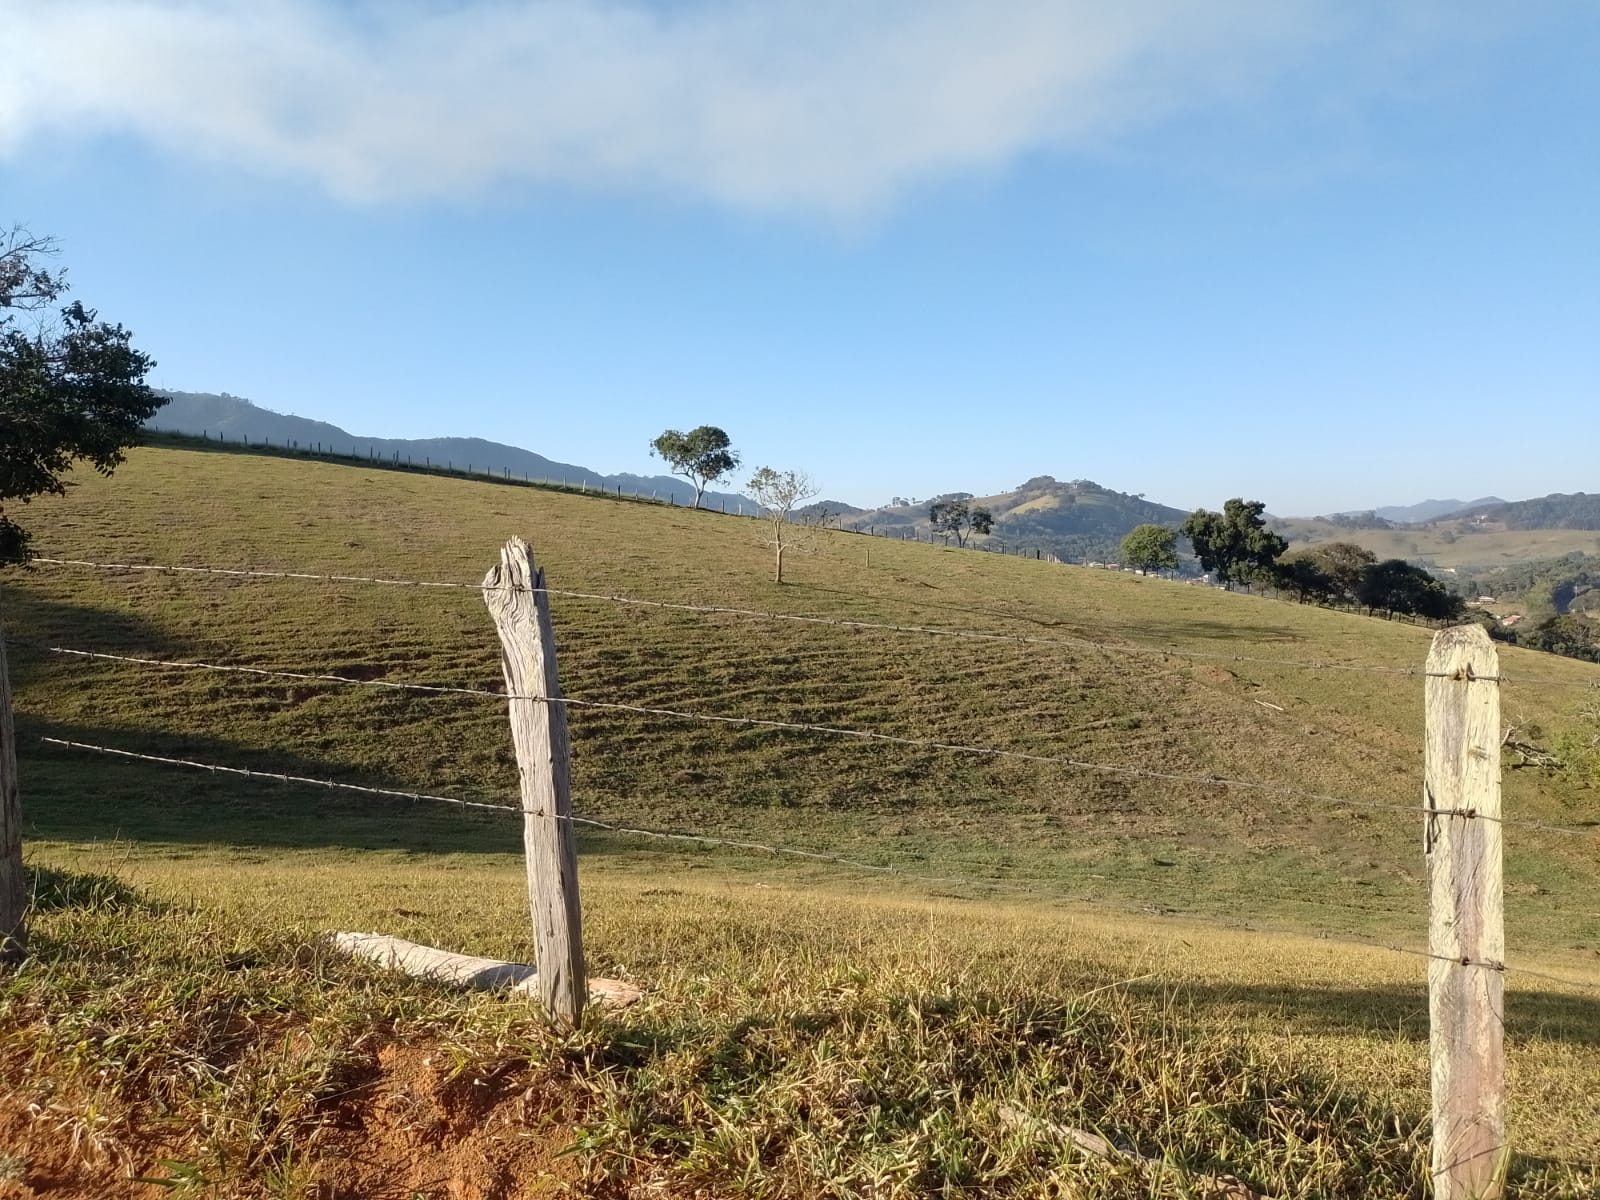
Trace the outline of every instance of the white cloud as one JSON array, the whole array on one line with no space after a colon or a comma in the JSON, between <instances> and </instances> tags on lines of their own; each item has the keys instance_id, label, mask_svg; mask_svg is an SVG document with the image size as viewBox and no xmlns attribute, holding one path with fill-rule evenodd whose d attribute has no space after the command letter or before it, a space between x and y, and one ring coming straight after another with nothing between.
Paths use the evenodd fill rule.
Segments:
<instances>
[{"instance_id":1,"label":"white cloud","mask_svg":"<svg viewBox=\"0 0 1600 1200\"><path fill-rule=\"evenodd\" d=\"M1350 33L1340 25L1348 0L675 0L651 4L597 0L0 0L0 157L57 136L130 135L177 155L265 174L310 179L343 199L363 202L464 198L505 183L672 192L744 209L858 213L883 205L917 182L1003 165L1029 150L1095 147L1132 128L1200 106L1252 98L1316 50ZM1369 12L1364 38L1386 36Z\"/></svg>"}]
</instances>

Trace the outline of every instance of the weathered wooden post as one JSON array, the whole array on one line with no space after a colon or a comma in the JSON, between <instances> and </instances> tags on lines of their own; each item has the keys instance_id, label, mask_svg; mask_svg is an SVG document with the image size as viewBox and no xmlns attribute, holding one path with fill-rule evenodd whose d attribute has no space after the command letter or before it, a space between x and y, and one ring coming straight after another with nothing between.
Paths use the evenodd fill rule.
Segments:
<instances>
[{"instance_id":1,"label":"weathered wooden post","mask_svg":"<svg viewBox=\"0 0 1600 1200\"><path fill-rule=\"evenodd\" d=\"M571 817L569 736L557 669L554 638L542 571L536 566L531 548L520 538L510 539L501 551L501 564L487 572L482 591L500 637L513 740L520 770L526 864L535 946L538 992L549 1014L559 1022L574 1026L581 1017L586 992L575 842Z\"/></svg>"},{"instance_id":2,"label":"weathered wooden post","mask_svg":"<svg viewBox=\"0 0 1600 1200\"><path fill-rule=\"evenodd\" d=\"M0 963L20 961L26 954L26 916L27 894L23 873L20 800L15 749L15 737L5 649L4 629L0 627Z\"/></svg>"},{"instance_id":3,"label":"weathered wooden post","mask_svg":"<svg viewBox=\"0 0 1600 1200\"><path fill-rule=\"evenodd\" d=\"M1499 1200L1510 1155L1504 1132L1503 964L1504 960L1500 749L1501 741L1498 656L1484 628L1475 624L1446 629L1435 635L1426 663L1426 713L1424 793L1425 845L1430 886L1429 983L1433 1122L1432 1171L1435 1200Z\"/></svg>"}]
</instances>

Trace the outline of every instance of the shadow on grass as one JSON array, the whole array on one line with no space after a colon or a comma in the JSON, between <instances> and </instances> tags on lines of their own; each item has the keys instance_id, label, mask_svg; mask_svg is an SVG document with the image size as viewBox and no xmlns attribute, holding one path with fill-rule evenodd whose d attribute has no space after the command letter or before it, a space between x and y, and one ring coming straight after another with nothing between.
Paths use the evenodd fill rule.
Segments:
<instances>
[{"instance_id":1,"label":"shadow on grass","mask_svg":"<svg viewBox=\"0 0 1600 1200\"><path fill-rule=\"evenodd\" d=\"M460 853L519 854L522 828L513 809L517 797L463 794L459 798L508 807L505 813L395 797L364 795L291 782L253 778L177 765L151 763L40 742L46 737L254 771L409 791L417 784L354 770L348 765L246 746L223 738L189 735L158 738L141 731L64 724L18 714L17 731L25 838L65 841L106 841L292 849L337 848L435 854Z\"/></svg>"},{"instance_id":2,"label":"shadow on grass","mask_svg":"<svg viewBox=\"0 0 1600 1200\"><path fill-rule=\"evenodd\" d=\"M918 1167L918 1194L933 1195L982 1179L983 1163L970 1159L971 1148L1016 1135L1016 1124L1001 1109L1098 1131L1126 1150L1180 1164L1202 1175L1238 1174L1257 1187L1275 1184L1297 1149L1312 1144L1325 1150L1312 1194L1357 1195L1376 1180L1376 1194L1421 1196L1418 1159L1421 1114L1399 1115L1380 1100L1343 1089L1322 1075L1246 1055L1207 1035L1185 1036L1167 1027L1161 1005L1113 1000L1104 1006L1039 997L882 992L869 983L841 990L829 999L769 1011L652 1025L647 1021L625 1021L604 1052L614 1087L609 1110L596 1122L631 1155L683 1162L683 1093L714 1092L721 1110L750 1122L796 1194L815 1185L805 1151L819 1125L829 1130L830 1162L868 1153L878 1144L953 1130L949 1154L929 1151ZM1009 1178L984 1181L1014 1185L1054 1179L1076 1156L1056 1138L1035 1128ZM697 1150L717 1172L734 1167L719 1158L728 1143L708 1138ZM1205 1099L1190 1110L1150 1103L1150 1095L1169 1092ZM830 1074L852 1082L838 1090L815 1086L824 1046ZM948 1104L951 1095L999 1098L1001 1103ZM931 1126L934 1109L945 1119Z\"/></svg>"},{"instance_id":3,"label":"shadow on grass","mask_svg":"<svg viewBox=\"0 0 1600 1200\"><path fill-rule=\"evenodd\" d=\"M25 883L31 910L38 912L51 912L72 909L97 909L113 911L135 909L153 912L159 911L161 906L113 876L99 873L74 872L36 864L25 867Z\"/></svg>"},{"instance_id":4,"label":"shadow on grass","mask_svg":"<svg viewBox=\"0 0 1600 1200\"><path fill-rule=\"evenodd\" d=\"M1201 1013L1235 1012L1246 1018L1281 1019L1284 1024L1306 1035L1382 1031L1395 1038L1426 1045L1429 1037L1427 991L1421 983L1415 989L1390 985L1342 988L1318 987L1291 988L1281 984L1231 985L1186 984L1178 990L1178 999ZM1521 984L1513 974L1505 1001L1505 1028L1508 1041L1544 1039L1585 1046L1600 1046L1600 989L1592 997L1552 990L1532 978ZM1171 997L1170 986L1130 984L1129 992L1156 1002Z\"/></svg>"},{"instance_id":5,"label":"shadow on grass","mask_svg":"<svg viewBox=\"0 0 1600 1200\"><path fill-rule=\"evenodd\" d=\"M168 658L186 656L193 646L187 639L173 636L167 629L126 610L74 602L15 585L25 577L17 568L6 568L0 576L0 622L4 629L13 687L19 690L34 676L60 660L42 647L63 643L75 648Z\"/></svg>"}]
</instances>

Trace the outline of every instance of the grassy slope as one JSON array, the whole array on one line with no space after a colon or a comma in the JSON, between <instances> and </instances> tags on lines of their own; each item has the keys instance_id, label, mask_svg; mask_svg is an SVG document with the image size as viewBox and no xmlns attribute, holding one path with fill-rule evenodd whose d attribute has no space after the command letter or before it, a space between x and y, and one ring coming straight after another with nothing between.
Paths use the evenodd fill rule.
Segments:
<instances>
[{"instance_id":1,"label":"grassy slope","mask_svg":"<svg viewBox=\"0 0 1600 1200\"><path fill-rule=\"evenodd\" d=\"M1226 932L1195 917L1416 941L1422 905L1414 818L1283 797L829 738L580 710L573 713L577 805L590 815L840 852L947 881L892 880L760 857L598 836L582 840L592 951L599 968L638 975L660 999L656 1021L681 1021L703 978L733 978L736 997L701 1017L710 1030L802 1007L786 964L811 964L820 980L899 963L901 990L1009 986L1034 997L1060 995L1062 972L1092 980L1152 973L1151 988L1183 987L1195 1028L1248 1030L1250 1051L1328 1064L1386 1105L1418 1112L1418 962L1378 952ZM34 860L116 873L163 900L202 898L224 909L235 941L260 942L263 928L371 927L482 953L521 952L515 830L494 816L346 801L320 793L43 751L28 745L40 733L263 768L502 800L515 782L502 717L493 702L68 662L28 649L42 639L126 653L497 687L497 650L482 602L474 593L41 569L0 595L12 637ZM1417 667L1428 635L1410 627L1166 582L836 534L792 565L794 584L773 588L755 524L711 514L388 472L249 456L151 450L33 513L49 554L474 581L511 532L530 537L556 588L1170 647L1208 654ZM1170 771L1225 774L1411 806L1420 742L1420 680L1390 675L1310 671L1270 662L1132 656L1088 647L962 641L655 611L557 598L564 686L575 697L822 722ZM1598 1068L1595 1002L1521 984L1514 1051L1522 1144L1558 1161L1600 1158L1580 1079ZM1596 840L1508 830L1511 945L1527 961L1574 975L1592 969L1600 926L1593 895ZM1593 667L1510 651L1507 714L1552 732L1573 722L1584 692L1536 684L1594 680ZM1597 818L1596 794L1519 771L1507 779L1507 812L1570 823ZM1088 920L1064 896L1172 912L1160 921ZM603 1098L614 1137L643 1138L627 1090ZM1283 1144L1251 1141L1263 1176L1284 1167ZM648 1162L663 1149L648 1139L629 1150ZM1559 1162L1539 1176L1558 1195ZM879 1014L894 996L867 988Z\"/></svg>"}]
</instances>

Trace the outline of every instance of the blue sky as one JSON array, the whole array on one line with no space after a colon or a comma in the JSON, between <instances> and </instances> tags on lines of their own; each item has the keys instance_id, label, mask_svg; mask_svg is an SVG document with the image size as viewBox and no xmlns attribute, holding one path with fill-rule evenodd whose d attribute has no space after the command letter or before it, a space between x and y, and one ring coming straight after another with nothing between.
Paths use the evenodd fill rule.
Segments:
<instances>
[{"instance_id":1,"label":"blue sky","mask_svg":"<svg viewBox=\"0 0 1600 1200\"><path fill-rule=\"evenodd\" d=\"M229 393L376 436L486 436L604 471L656 471L646 443L663 428L721 424L753 465L806 468L830 497L865 504L956 489L992 494L1039 473L1089 479L1186 508L1245 494L1286 515L1418 500L1600 489L1600 4L1415 0L1123 0L633 0L277 0L0 0L8 57L0 83L0 219L59 237L75 296L134 330L163 387Z\"/></svg>"}]
</instances>

